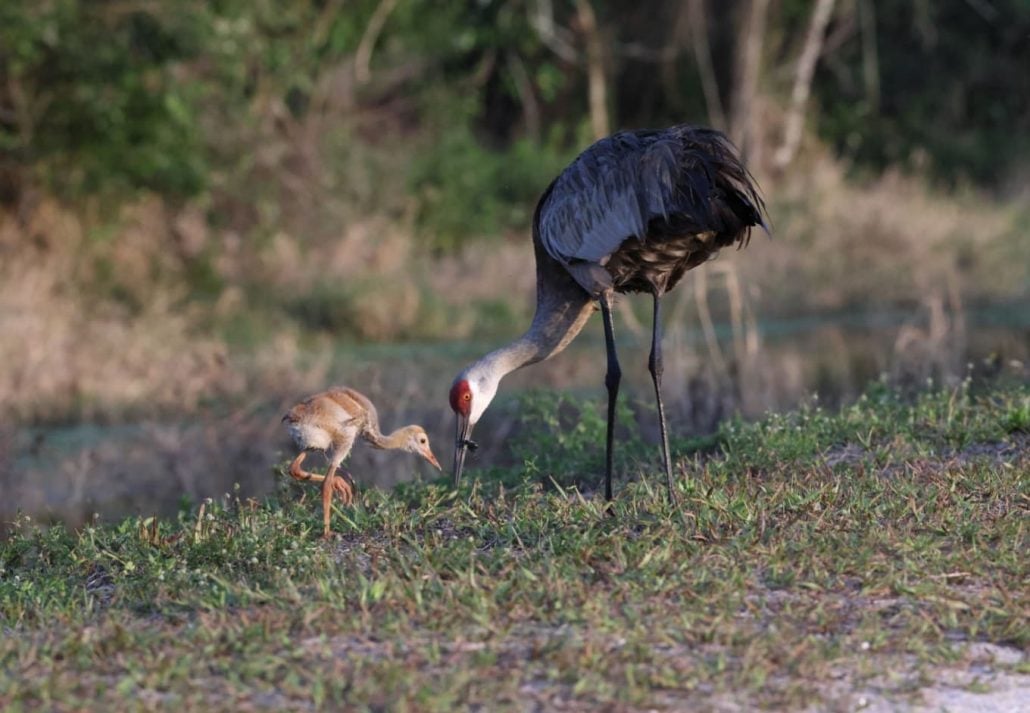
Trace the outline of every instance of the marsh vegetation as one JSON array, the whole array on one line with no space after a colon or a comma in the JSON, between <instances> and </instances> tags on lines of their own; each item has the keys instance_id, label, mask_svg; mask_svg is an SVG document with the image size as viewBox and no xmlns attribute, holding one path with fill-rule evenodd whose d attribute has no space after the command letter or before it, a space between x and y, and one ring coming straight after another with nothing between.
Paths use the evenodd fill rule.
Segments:
<instances>
[{"instance_id":1,"label":"marsh vegetation","mask_svg":"<svg viewBox=\"0 0 1030 713\"><path fill-rule=\"evenodd\" d=\"M1006 689L1026 698L1028 412L1030 375L1029 10L1014 0L941 4L901 1L652 2L498 0L463 4L381 1L0 4L0 708L318 708L329 704L440 710L499 701L513 708L853 707L935 700L933 682L947 681L953 696ZM684 509L671 512L656 487L657 437L646 366L648 305L623 299L616 315L625 378L616 518L604 518L594 492L603 472L603 339L592 323L564 355L511 376L481 425L470 485L455 493L404 458L355 449L350 464L362 490L359 504L334 515L343 537L320 547L314 495L283 476L289 443L279 421L288 404L337 382L361 388L379 407L384 427L421 422L436 445L454 434L446 392L461 365L521 332L532 314L534 277L529 232L534 200L577 151L608 130L686 122L724 129L742 150L765 195L774 232L693 271L666 304L666 400Z\"/></svg>"}]
</instances>

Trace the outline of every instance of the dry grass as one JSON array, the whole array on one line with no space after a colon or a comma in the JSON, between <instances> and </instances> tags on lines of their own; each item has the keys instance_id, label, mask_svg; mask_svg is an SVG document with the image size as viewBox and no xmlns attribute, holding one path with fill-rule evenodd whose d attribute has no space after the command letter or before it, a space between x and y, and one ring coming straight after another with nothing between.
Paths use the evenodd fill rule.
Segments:
<instances>
[{"instance_id":1,"label":"dry grass","mask_svg":"<svg viewBox=\"0 0 1030 713\"><path fill-rule=\"evenodd\" d=\"M333 361L334 342L498 338L522 328L532 310L534 273L528 235L512 235L501 241L473 243L457 255L431 256L419 247L410 210L391 217L363 212L329 196L329 183L307 212L281 208L246 229L209 227L198 205L175 209L152 196L124 208L115 221L98 219L88 207L74 211L45 199L19 213L0 214L0 330L18 337L0 343L0 407L18 421L121 418L128 414L190 413L209 400L253 401L260 392L275 399L322 387L329 377L350 380L350 366ZM895 335L896 363L928 366L904 369L920 377L962 370L967 337L962 308L970 302L1026 297L1030 244L1022 236L1026 212L969 194L937 195L914 179L892 174L862 185L847 181L840 164L812 151L788 178L763 178L776 230L773 241L758 235L746 252L722 254L699 293L687 281L667 307L672 324L705 325L697 317L697 295L707 295L713 321L734 320L733 354L721 355L711 338L702 350L671 333L684 359L679 373L704 371L719 384L735 369L742 375L757 374L765 358L754 327L760 318L856 308L903 307L912 317ZM743 410L753 413L773 404L772 392L799 381L804 367L786 365L788 371L743 387ZM259 326L243 352L233 347L225 328L256 321ZM623 308L623 334L641 330L647 319Z\"/></svg>"},{"instance_id":2,"label":"dry grass","mask_svg":"<svg viewBox=\"0 0 1030 713\"><path fill-rule=\"evenodd\" d=\"M921 180L891 172L874 181L854 182L846 179L845 167L825 154L811 154L787 178L763 180L770 197L776 237L769 249L762 249L762 259L740 259L740 265L748 284L754 286L766 312L833 310L860 306L925 305L959 299L976 301L1008 299L1026 294L1030 245L1025 239L1029 215L1016 204L1003 205L972 191L943 194L930 191Z\"/></svg>"},{"instance_id":3,"label":"dry grass","mask_svg":"<svg viewBox=\"0 0 1030 713\"><path fill-rule=\"evenodd\" d=\"M232 376L224 372L225 347L217 341L193 330L194 314L171 292L159 291L146 297L135 309L83 292L82 271L89 268L79 260L84 239L81 221L51 202L44 202L23 225L11 215L0 216L0 245L5 257L0 268L0 332L14 337L0 343L0 408L20 420L80 418L93 418L126 408L155 409L190 409L211 392L213 383L232 389ZM116 268L128 286L148 273L146 264L139 263L129 230L126 250L111 250L122 261Z\"/></svg>"}]
</instances>

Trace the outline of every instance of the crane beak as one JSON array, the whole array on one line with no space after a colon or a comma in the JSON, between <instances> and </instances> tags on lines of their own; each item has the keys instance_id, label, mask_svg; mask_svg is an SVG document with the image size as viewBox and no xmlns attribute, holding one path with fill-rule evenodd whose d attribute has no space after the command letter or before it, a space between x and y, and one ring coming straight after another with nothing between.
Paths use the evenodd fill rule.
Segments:
<instances>
[{"instance_id":1,"label":"crane beak","mask_svg":"<svg viewBox=\"0 0 1030 713\"><path fill-rule=\"evenodd\" d=\"M475 450L477 445L468 438L471 431L471 425L470 418L459 414L456 419L456 436L454 458L454 467L453 474L455 487L459 486L466 456L469 450Z\"/></svg>"}]
</instances>

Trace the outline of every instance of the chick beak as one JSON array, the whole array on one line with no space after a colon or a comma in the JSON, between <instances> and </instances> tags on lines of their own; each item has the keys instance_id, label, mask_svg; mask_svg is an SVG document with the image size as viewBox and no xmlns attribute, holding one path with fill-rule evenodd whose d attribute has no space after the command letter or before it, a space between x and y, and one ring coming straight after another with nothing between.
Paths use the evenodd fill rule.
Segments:
<instances>
[{"instance_id":1,"label":"chick beak","mask_svg":"<svg viewBox=\"0 0 1030 713\"><path fill-rule=\"evenodd\" d=\"M427 445L421 453L423 457L435 467L439 470L442 470L440 464L428 445Z\"/></svg>"}]
</instances>

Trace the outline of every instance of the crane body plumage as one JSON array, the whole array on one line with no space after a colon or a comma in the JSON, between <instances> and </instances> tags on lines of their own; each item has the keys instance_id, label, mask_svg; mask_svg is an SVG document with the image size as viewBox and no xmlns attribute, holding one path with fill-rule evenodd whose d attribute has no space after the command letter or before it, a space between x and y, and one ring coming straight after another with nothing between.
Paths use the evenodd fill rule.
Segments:
<instances>
[{"instance_id":1,"label":"crane body plumage","mask_svg":"<svg viewBox=\"0 0 1030 713\"><path fill-rule=\"evenodd\" d=\"M580 155L555 180L540 200L535 235L550 257L564 266L579 285L595 298L611 288L618 292L664 292L674 287L686 271L710 258L720 248L749 239L751 225L765 225L761 215L762 203L747 172L722 134L717 131L687 126L678 126L660 131L621 132L596 143Z\"/></svg>"},{"instance_id":2,"label":"crane body plumage","mask_svg":"<svg viewBox=\"0 0 1030 713\"><path fill-rule=\"evenodd\" d=\"M295 405L281 418L300 453L290 464L289 473L296 480L322 483L324 535L327 539L330 535L331 495L338 494L346 505L353 501L353 490L348 473L345 477L336 476L336 472L359 437L377 449L399 449L420 455L436 467L440 467L432 452L424 429L418 425L405 426L386 436L381 432L376 408L369 399L356 390L345 387L335 387L308 397ZM302 464L308 452L322 451L330 464L325 476L303 471Z\"/></svg>"},{"instance_id":3,"label":"crane body plumage","mask_svg":"<svg viewBox=\"0 0 1030 713\"><path fill-rule=\"evenodd\" d=\"M621 373L616 354L611 309L614 293L647 292L654 297L654 316L649 367L654 381L670 498L673 488L661 391L660 298L677 284L687 271L703 263L727 245L746 246L753 226L765 228L764 205L753 180L726 137L712 129L680 125L661 130L620 132L597 142L580 154L547 188L538 202L533 219L533 240L537 269L537 308L529 329L520 338L472 363L456 377L449 399L457 417L454 475L459 480L472 428L495 395L500 379L509 372L560 353L582 329L597 305L604 319L608 369L606 380L609 397L605 496L610 499L615 404Z\"/></svg>"}]
</instances>

